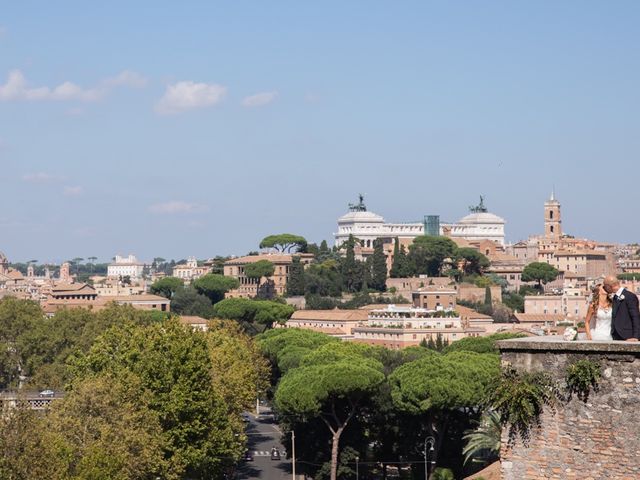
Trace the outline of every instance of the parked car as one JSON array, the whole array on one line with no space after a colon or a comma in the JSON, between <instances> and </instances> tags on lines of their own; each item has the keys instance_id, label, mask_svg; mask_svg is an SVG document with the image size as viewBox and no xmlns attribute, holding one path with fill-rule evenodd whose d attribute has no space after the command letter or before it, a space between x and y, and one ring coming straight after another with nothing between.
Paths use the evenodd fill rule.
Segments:
<instances>
[{"instance_id":1,"label":"parked car","mask_svg":"<svg viewBox=\"0 0 640 480\"><path fill-rule=\"evenodd\" d=\"M271 460L275 460L278 461L282 458L281 457L279 450L275 447L271 449Z\"/></svg>"},{"instance_id":2,"label":"parked car","mask_svg":"<svg viewBox=\"0 0 640 480\"><path fill-rule=\"evenodd\" d=\"M53 397L55 394L54 390L46 389L44 390L42 390L39 394L40 397Z\"/></svg>"}]
</instances>

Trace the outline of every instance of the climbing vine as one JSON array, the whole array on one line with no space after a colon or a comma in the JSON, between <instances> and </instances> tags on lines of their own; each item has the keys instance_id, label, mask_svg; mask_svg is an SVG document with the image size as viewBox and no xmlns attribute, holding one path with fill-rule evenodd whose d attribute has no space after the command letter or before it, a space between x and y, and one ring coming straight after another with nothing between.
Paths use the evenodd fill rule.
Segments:
<instances>
[{"instance_id":1,"label":"climbing vine","mask_svg":"<svg viewBox=\"0 0 640 480\"><path fill-rule=\"evenodd\" d=\"M601 368L599 363L589 360L580 360L567 367L565 379L569 401L574 393L582 402L587 402L591 391L597 392L599 388L598 383L601 377Z\"/></svg>"},{"instance_id":2,"label":"climbing vine","mask_svg":"<svg viewBox=\"0 0 640 480\"><path fill-rule=\"evenodd\" d=\"M491 407L500 414L502 423L508 427L508 445L513 446L519 436L527 447L531 436L531 430L540 426L541 422L540 418L545 407L549 407L553 412L563 397L556 381L548 374L544 372L522 372L512 368L504 369L501 377L494 390L490 400Z\"/></svg>"}]
</instances>

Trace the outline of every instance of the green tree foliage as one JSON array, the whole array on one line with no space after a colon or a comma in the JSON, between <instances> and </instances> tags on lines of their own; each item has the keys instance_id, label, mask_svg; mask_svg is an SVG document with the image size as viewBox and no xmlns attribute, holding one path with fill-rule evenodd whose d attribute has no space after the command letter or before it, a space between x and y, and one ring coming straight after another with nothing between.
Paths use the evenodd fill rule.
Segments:
<instances>
[{"instance_id":1,"label":"green tree foliage","mask_svg":"<svg viewBox=\"0 0 640 480\"><path fill-rule=\"evenodd\" d=\"M25 333L30 331L37 320L43 317L43 312L37 303L30 301L19 300L14 297L6 297L0 301L0 388L7 388L11 386L17 386L20 374L26 369L25 361L20 344Z\"/></svg>"},{"instance_id":2,"label":"green tree foliage","mask_svg":"<svg viewBox=\"0 0 640 480\"><path fill-rule=\"evenodd\" d=\"M364 270L362 263L355 259L355 238L351 235L345 243L346 254L341 263L341 272L345 291L354 293L361 290Z\"/></svg>"},{"instance_id":3,"label":"green tree foliage","mask_svg":"<svg viewBox=\"0 0 640 480\"><path fill-rule=\"evenodd\" d=\"M228 319L251 324L258 324L270 329L274 323L285 323L291 316L295 310L293 306L277 302L266 300L255 300L243 298L228 298L217 303L213 308L215 316L222 319Z\"/></svg>"},{"instance_id":4,"label":"green tree foliage","mask_svg":"<svg viewBox=\"0 0 640 480\"><path fill-rule=\"evenodd\" d=\"M386 261L386 257L383 250L383 242L377 239L374 243L374 251L372 256L371 275L371 279L368 283L368 287L381 292L386 290L387 268Z\"/></svg>"},{"instance_id":5,"label":"green tree foliage","mask_svg":"<svg viewBox=\"0 0 640 480\"><path fill-rule=\"evenodd\" d=\"M466 444L463 450L464 462L467 463L471 461L479 463L488 463L499 458L501 442L502 425L499 414L495 411L490 410L484 413L476 424L476 428L465 431L463 438Z\"/></svg>"},{"instance_id":6,"label":"green tree foliage","mask_svg":"<svg viewBox=\"0 0 640 480\"><path fill-rule=\"evenodd\" d=\"M409 248L409 258L415 269L414 273L419 274L426 274L430 276L440 276L444 269L447 260L454 259L457 251L457 246L452 240L446 237L434 236L421 236L415 238L413 243Z\"/></svg>"},{"instance_id":7,"label":"green tree foliage","mask_svg":"<svg viewBox=\"0 0 640 480\"><path fill-rule=\"evenodd\" d=\"M524 297L517 293L513 292L509 292L502 295L502 303L514 311L524 312Z\"/></svg>"},{"instance_id":8,"label":"green tree foliage","mask_svg":"<svg viewBox=\"0 0 640 480\"><path fill-rule=\"evenodd\" d=\"M247 264L244 268L244 272L247 277L252 278L259 279L263 277L270 277L274 275L275 267L273 263L267 260L259 260L259 261Z\"/></svg>"},{"instance_id":9,"label":"green tree foliage","mask_svg":"<svg viewBox=\"0 0 640 480\"><path fill-rule=\"evenodd\" d=\"M214 304L224 299L226 293L231 290L235 289L239 287L239 281L235 278L217 274L207 274L193 281L193 286L199 294L204 295Z\"/></svg>"},{"instance_id":10,"label":"green tree foliage","mask_svg":"<svg viewBox=\"0 0 640 480\"><path fill-rule=\"evenodd\" d=\"M526 266L523 270L521 277L522 281L526 282L537 281L539 290L542 290L542 285L553 281L559 276L559 271L554 267L544 262L533 262Z\"/></svg>"},{"instance_id":11,"label":"green tree foliage","mask_svg":"<svg viewBox=\"0 0 640 480\"><path fill-rule=\"evenodd\" d=\"M419 415L426 419L428 431L438 432L437 442L441 443L444 437L448 418L461 409L471 409L479 407L487 400L491 386L500 373L499 360L498 355L488 354L480 354L473 352L460 351L439 355L431 355L398 367L390 376L391 394L395 407L412 415Z\"/></svg>"},{"instance_id":12,"label":"green tree foliage","mask_svg":"<svg viewBox=\"0 0 640 480\"><path fill-rule=\"evenodd\" d=\"M61 402L56 403L45 423L48 437L52 439L58 457L64 461L65 473L61 478L128 480L126 479L147 479L151 477L175 477L177 472L170 471L163 455L164 439L157 413L150 409L146 403L140 400L146 393L139 384L137 378L131 377L122 382L110 376L96 376L77 383Z\"/></svg>"},{"instance_id":13,"label":"green tree foliage","mask_svg":"<svg viewBox=\"0 0 640 480\"><path fill-rule=\"evenodd\" d=\"M471 248L459 248L457 251L457 258L462 265L462 269L465 275L470 275L474 274L481 275L490 265L489 259L484 255L475 249Z\"/></svg>"},{"instance_id":14,"label":"green tree foliage","mask_svg":"<svg viewBox=\"0 0 640 480\"><path fill-rule=\"evenodd\" d=\"M95 342L87 355L82 357L75 363L74 374L77 381L99 375L110 375L123 383L131 375L138 377L141 387L149 392L137 399L144 402L158 417L165 441L163 453L172 472L179 472L183 477L192 478L219 477L226 463L238 458L242 450L240 440L235 437L226 414L227 409L219 392L214 389L211 380L212 365L205 334L182 327L175 319L159 324L136 326L127 323L107 331Z\"/></svg>"},{"instance_id":15,"label":"green tree foliage","mask_svg":"<svg viewBox=\"0 0 640 480\"><path fill-rule=\"evenodd\" d=\"M185 287L176 291L171 301L171 308L174 313L181 315L190 315L199 316L205 318L211 318L213 313L211 301L207 296L198 293L194 287Z\"/></svg>"},{"instance_id":16,"label":"green tree foliage","mask_svg":"<svg viewBox=\"0 0 640 480\"><path fill-rule=\"evenodd\" d=\"M271 235L264 238L259 245L260 248L272 248L282 252L288 252L297 251L302 252L306 251L307 243L306 239L301 236L285 233L281 234Z\"/></svg>"},{"instance_id":17,"label":"green tree foliage","mask_svg":"<svg viewBox=\"0 0 640 480\"><path fill-rule=\"evenodd\" d=\"M238 324L231 321L212 321L206 335L212 367L212 375L213 387L221 396L226 406L228 418L236 422L235 430L243 430L240 425L242 412L253 409L257 395L264 394L269 386L270 369L268 362L262 354L253 340L242 332Z\"/></svg>"},{"instance_id":18,"label":"green tree foliage","mask_svg":"<svg viewBox=\"0 0 640 480\"><path fill-rule=\"evenodd\" d=\"M278 366L286 360L287 367L292 366L298 366L302 358L313 350L325 344L338 342L338 340L325 334L309 330L297 329L275 329L267 331L255 338L261 351L271 362L274 366Z\"/></svg>"},{"instance_id":19,"label":"green tree foliage","mask_svg":"<svg viewBox=\"0 0 640 480\"><path fill-rule=\"evenodd\" d=\"M25 404L18 404L17 408L4 412L0 417L0 478L5 479L38 480L43 479L62 480L65 476L65 463L63 458L56 453L53 437L48 431L45 424L46 418Z\"/></svg>"},{"instance_id":20,"label":"green tree foliage","mask_svg":"<svg viewBox=\"0 0 640 480\"><path fill-rule=\"evenodd\" d=\"M322 263L310 265L305 271L304 281L305 285L305 296L311 295L338 297L342 294L343 283L339 264L333 260L328 260Z\"/></svg>"},{"instance_id":21,"label":"green tree foliage","mask_svg":"<svg viewBox=\"0 0 640 480\"><path fill-rule=\"evenodd\" d=\"M0 378L8 378L10 383L5 386L18 387L18 373L24 377L30 388L62 388L67 382L67 361L80 352L86 352L97 336L112 326L126 320L142 324L149 324L157 321L156 315L160 312L148 312L137 310L130 306L111 305L96 314L84 309L67 309L59 311L53 318L45 317L39 307L32 302L9 297L0 301L0 321L3 325L2 333L4 337L0 344L0 352L9 352L9 363L0 356Z\"/></svg>"},{"instance_id":22,"label":"green tree foliage","mask_svg":"<svg viewBox=\"0 0 640 480\"><path fill-rule=\"evenodd\" d=\"M491 288L490 286L486 286L485 289L485 297L484 302L485 306L491 306L493 305Z\"/></svg>"},{"instance_id":23,"label":"green tree foliage","mask_svg":"<svg viewBox=\"0 0 640 480\"><path fill-rule=\"evenodd\" d=\"M563 396L557 384L547 372L520 372L512 368L508 368L503 371L500 379L494 388L488 404L499 413L503 425L508 425L508 443L511 448L519 436L527 447L532 430L540 425L540 417L545 407L549 407L553 411Z\"/></svg>"},{"instance_id":24,"label":"green tree foliage","mask_svg":"<svg viewBox=\"0 0 640 480\"><path fill-rule=\"evenodd\" d=\"M499 351L496 345L497 341L523 337L526 335L519 333L499 333L483 337L466 337L452 343L445 349L445 353L461 351L466 351L480 353L491 353L498 354Z\"/></svg>"},{"instance_id":25,"label":"green tree foliage","mask_svg":"<svg viewBox=\"0 0 640 480\"><path fill-rule=\"evenodd\" d=\"M640 280L640 273L622 273L617 275L618 280L629 281L635 281Z\"/></svg>"},{"instance_id":26,"label":"green tree foliage","mask_svg":"<svg viewBox=\"0 0 640 480\"><path fill-rule=\"evenodd\" d=\"M494 273L485 273L484 276L490 280L490 281L493 285L497 285L501 287L502 292L505 292L509 285L508 281L503 277Z\"/></svg>"},{"instance_id":27,"label":"green tree foliage","mask_svg":"<svg viewBox=\"0 0 640 480\"><path fill-rule=\"evenodd\" d=\"M323 354L316 358L319 363L308 362L303 366L289 370L279 383L275 396L275 403L278 411L286 415L302 416L321 419L330 431L332 444L331 457L331 480L337 480L339 445L342 434L359 410L360 403L374 392L384 380L384 375L381 370L382 365L373 363L370 359L353 354L342 352L332 356L332 350L343 350L341 342L323 347ZM379 365L380 369L374 367Z\"/></svg>"},{"instance_id":28,"label":"green tree foliage","mask_svg":"<svg viewBox=\"0 0 640 480\"><path fill-rule=\"evenodd\" d=\"M158 280L151 285L150 290L152 294L160 295L166 298L171 299L177 290L183 288L184 284L182 280L176 277L165 277Z\"/></svg>"},{"instance_id":29,"label":"green tree foliage","mask_svg":"<svg viewBox=\"0 0 640 480\"><path fill-rule=\"evenodd\" d=\"M292 263L289 267L289 271L287 283L287 296L301 296L305 294L305 274L304 265L301 263L299 255L292 258Z\"/></svg>"}]
</instances>

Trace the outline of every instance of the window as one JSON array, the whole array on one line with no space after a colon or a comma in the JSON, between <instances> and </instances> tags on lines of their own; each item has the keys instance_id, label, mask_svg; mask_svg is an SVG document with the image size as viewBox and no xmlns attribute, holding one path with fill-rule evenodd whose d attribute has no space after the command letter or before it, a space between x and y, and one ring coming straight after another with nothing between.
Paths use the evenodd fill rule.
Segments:
<instances>
[{"instance_id":1,"label":"window","mask_svg":"<svg viewBox=\"0 0 640 480\"><path fill-rule=\"evenodd\" d=\"M554 214L553 210L552 212L551 210L550 213L549 217L552 221L553 220Z\"/></svg>"}]
</instances>

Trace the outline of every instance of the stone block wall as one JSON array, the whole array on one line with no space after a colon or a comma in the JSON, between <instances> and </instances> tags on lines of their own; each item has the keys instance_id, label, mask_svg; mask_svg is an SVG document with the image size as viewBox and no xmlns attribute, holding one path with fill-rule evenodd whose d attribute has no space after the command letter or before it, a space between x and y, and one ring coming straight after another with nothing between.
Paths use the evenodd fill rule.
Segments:
<instances>
[{"instance_id":1,"label":"stone block wall","mask_svg":"<svg viewBox=\"0 0 640 480\"><path fill-rule=\"evenodd\" d=\"M507 431L503 431L501 454L502 480L545 479L574 479L585 480L608 479L640 479L640 343L614 342L566 342L556 337L533 337L499 342L503 367L510 365L520 370L548 372L564 386L567 366L578 360L587 359L601 363L602 373L599 391L591 393L586 404L574 396L568 403L561 403L555 414L547 408L543 414L541 429L533 430L529 445L525 447L519 438L513 448L507 447Z\"/></svg>"}]
</instances>

